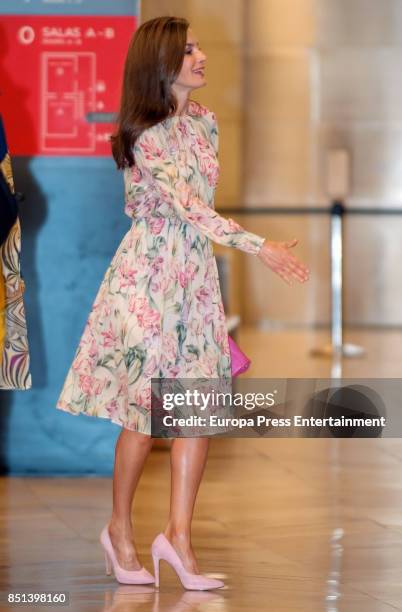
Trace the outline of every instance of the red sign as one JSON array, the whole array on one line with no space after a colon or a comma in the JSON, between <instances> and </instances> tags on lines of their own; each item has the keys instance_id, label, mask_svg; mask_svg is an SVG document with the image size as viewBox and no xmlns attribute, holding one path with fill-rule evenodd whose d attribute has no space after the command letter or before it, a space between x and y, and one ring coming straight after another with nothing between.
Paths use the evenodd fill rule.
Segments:
<instances>
[{"instance_id":1,"label":"red sign","mask_svg":"<svg viewBox=\"0 0 402 612\"><path fill-rule=\"evenodd\" d=\"M1 45L0 86L0 111L3 116L11 155L53 155L62 156L75 155L107 156L111 153L109 138L114 128L113 117L118 109L124 63L129 43L136 26L136 19L132 16L46 16L2 15L0 34Z\"/></svg>"}]
</instances>

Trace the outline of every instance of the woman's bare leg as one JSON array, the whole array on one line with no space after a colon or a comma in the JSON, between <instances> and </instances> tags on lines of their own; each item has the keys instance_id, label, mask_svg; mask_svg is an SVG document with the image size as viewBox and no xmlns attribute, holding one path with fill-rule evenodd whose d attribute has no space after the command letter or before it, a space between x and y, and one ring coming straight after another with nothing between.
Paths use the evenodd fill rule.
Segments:
<instances>
[{"instance_id":1,"label":"woman's bare leg","mask_svg":"<svg viewBox=\"0 0 402 612\"><path fill-rule=\"evenodd\" d=\"M133 540L133 534L131 520L131 512L133 497L147 457L154 440L150 436L123 428L116 443L113 483L113 509L109 527L110 536L119 564L126 570L139 570L141 565L138 560Z\"/></svg>"},{"instance_id":2,"label":"woman's bare leg","mask_svg":"<svg viewBox=\"0 0 402 612\"><path fill-rule=\"evenodd\" d=\"M191 524L195 502L207 459L209 444L209 438L177 438L172 442L171 455L171 493L169 521L164 533L176 550L183 562L185 569L193 573L199 573L196 560L191 545Z\"/></svg>"}]
</instances>

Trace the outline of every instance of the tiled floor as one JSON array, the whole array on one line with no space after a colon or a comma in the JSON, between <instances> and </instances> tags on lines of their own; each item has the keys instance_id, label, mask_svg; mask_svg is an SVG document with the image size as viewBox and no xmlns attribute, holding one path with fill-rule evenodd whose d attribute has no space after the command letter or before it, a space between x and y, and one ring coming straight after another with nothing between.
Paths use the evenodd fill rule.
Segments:
<instances>
[{"instance_id":1,"label":"tiled floor","mask_svg":"<svg viewBox=\"0 0 402 612\"><path fill-rule=\"evenodd\" d=\"M111 506L111 480L106 478L46 478L42 479L12 478L0 480L0 571L1 591L23 591L64 590L70 593L70 610L157 611L187 612L198 610L216 612L244 610L282 612L389 612L402 609L402 442L397 439L236 439L212 440L210 455L198 498L193 526L193 542L202 571L225 578L226 588L213 592L185 592L170 568L162 565L161 589L118 585L112 577L105 575L102 552L97 537L109 515ZM248 377L330 377L330 361L309 358L308 349L327 340L325 335L302 332L263 333L244 329L236 339L254 361ZM148 569L152 570L149 545L166 520L169 495L169 456L166 448L154 448L147 462L133 506L136 540L141 559ZM364 377L399 376L402 353L402 334L368 332L352 335L348 340L363 344L370 350L366 358L343 363L343 376ZM59 609L53 606L31 608L38 610ZM2 603L0 610L17 609Z\"/></svg>"}]
</instances>

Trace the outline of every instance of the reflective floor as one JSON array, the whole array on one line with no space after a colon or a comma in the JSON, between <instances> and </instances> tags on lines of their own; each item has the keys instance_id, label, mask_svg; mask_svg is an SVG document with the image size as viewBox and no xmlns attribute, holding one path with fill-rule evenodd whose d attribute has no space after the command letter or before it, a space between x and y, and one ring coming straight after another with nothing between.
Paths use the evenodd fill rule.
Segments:
<instances>
[{"instance_id":1,"label":"reflective floor","mask_svg":"<svg viewBox=\"0 0 402 612\"><path fill-rule=\"evenodd\" d=\"M8 591L68 591L70 599L68 609L81 612L86 610L143 611L229 611L242 610L288 612L304 611L383 612L402 609L402 442L397 439L228 439L214 440L198 499L193 526L193 545L202 571L225 580L226 588L212 592L185 592L171 569L162 563L161 588L119 586L112 576L106 576L98 535L111 512L111 478L4 478L0 480L0 577L2 596ZM253 359L252 376L290 376L328 376L329 361L315 361L307 355L308 347L326 338L302 336L302 332L263 334L245 330L238 337L239 344ZM142 562L152 571L149 545L156 533L164 527L168 510L169 488L169 449L160 445L153 449L145 468L133 508L137 545ZM402 351L400 337L383 335L352 338L369 347L371 352L365 359L346 364L354 372L343 376L397 376ZM292 352L298 354L291 364L286 362L285 342L292 342ZM35 610L60 609L55 606L34 606ZM0 610L17 609L2 602Z\"/></svg>"}]
</instances>

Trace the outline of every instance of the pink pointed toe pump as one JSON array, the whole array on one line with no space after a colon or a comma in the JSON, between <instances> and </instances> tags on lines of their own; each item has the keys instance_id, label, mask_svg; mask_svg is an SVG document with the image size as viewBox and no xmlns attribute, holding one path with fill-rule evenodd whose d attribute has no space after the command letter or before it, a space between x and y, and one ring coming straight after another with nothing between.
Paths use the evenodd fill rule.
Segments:
<instances>
[{"instance_id":1,"label":"pink pointed toe pump","mask_svg":"<svg viewBox=\"0 0 402 612\"><path fill-rule=\"evenodd\" d=\"M191 573L186 570L180 558L171 544L164 534L160 533L153 542L151 549L155 574L155 586L159 588L159 564L160 560L166 561L176 572L184 588L190 590L206 590L224 587L224 584L222 581L204 576L204 575Z\"/></svg>"},{"instance_id":2,"label":"pink pointed toe pump","mask_svg":"<svg viewBox=\"0 0 402 612\"><path fill-rule=\"evenodd\" d=\"M139 570L126 570L119 565L110 537L109 530L109 525L106 525L103 529L100 535L100 541L105 553L106 574L111 575L113 569L116 580L120 583L125 584L150 584L155 582L154 577L143 567Z\"/></svg>"}]
</instances>

